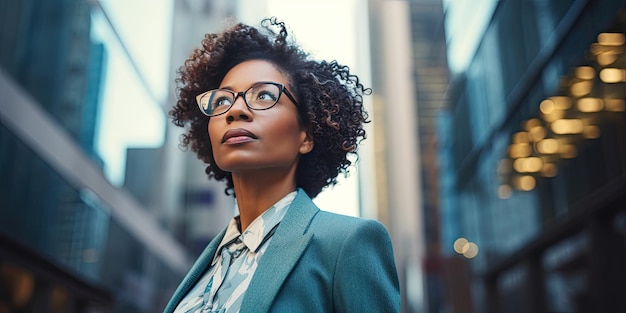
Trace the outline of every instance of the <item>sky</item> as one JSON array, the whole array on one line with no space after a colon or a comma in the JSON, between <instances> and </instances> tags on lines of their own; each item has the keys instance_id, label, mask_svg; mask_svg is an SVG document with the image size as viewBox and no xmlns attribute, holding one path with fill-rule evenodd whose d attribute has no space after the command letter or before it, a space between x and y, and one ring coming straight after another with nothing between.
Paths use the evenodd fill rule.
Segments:
<instances>
[{"instance_id":1,"label":"sky","mask_svg":"<svg viewBox=\"0 0 626 313\"><path fill-rule=\"evenodd\" d=\"M92 21L92 41L105 43L106 55L105 68L100 117L97 128L96 149L105 161L105 175L114 185L119 186L123 184L125 172L126 148L131 147L160 147L164 140L166 117L161 105L167 98L169 71L169 56L171 36L172 1L162 1L136 0L130 1L110 0L99 2L107 13L108 19L98 10L93 10ZM119 40L108 21L115 25ZM130 62L128 55L132 56L135 64ZM146 7L150 7L150 14L145 13Z\"/></svg>"},{"instance_id":2,"label":"sky","mask_svg":"<svg viewBox=\"0 0 626 313\"><path fill-rule=\"evenodd\" d=\"M123 186L125 169L126 149L130 147L158 147L163 144L167 117L160 105L167 99L170 50L173 8L172 0L162 1L140 0L127 1L117 0L99 1L106 12L106 17L96 11L93 16L92 39L96 42L107 42L107 70L102 96L102 110L97 133L97 150L105 161L105 175L114 185ZM362 64L368 64L369 60L358 59L370 54L357 53L357 16L367 19L367 15L358 15L357 0L266 0L266 11L249 10L242 13L240 19L247 23L256 24L264 17L277 16L285 22L301 47L316 59L336 60L352 69L368 82L369 68L358 68ZM323 192L314 200L322 209L348 215L359 215L358 184L358 171L353 167L347 180L340 175L339 184L330 190ZM114 25L121 42L110 26L109 22ZM135 64L129 63L128 54L135 60ZM245 7L246 0L239 0L240 4ZM338 21L329 24L322 21Z\"/></svg>"},{"instance_id":3,"label":"sky","mask_svg":"<svg viewBox=\"0 0 626 313\"><path fill-rule=\"evenodd\" d=\"M490 21L488 17L492 15L499 1L500 0L482 0L478 1L456 0L443 0L443 4L446 17L445 22L448 65L451 72L455 73L459 73L463 72L471 61L479 44L483 34Z\"/></svg>"}]
</instances>

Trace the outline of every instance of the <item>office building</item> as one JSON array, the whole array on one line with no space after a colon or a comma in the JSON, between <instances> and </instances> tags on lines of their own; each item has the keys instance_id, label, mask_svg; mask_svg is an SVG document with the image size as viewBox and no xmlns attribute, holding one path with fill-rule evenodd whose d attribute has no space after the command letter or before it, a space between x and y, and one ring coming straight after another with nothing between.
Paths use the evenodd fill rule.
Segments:
<instances>
[{"instance_id":1,"label":"office building","mask_svg":"<svg viewBox=\"0 0 626 313\"><path fill-rule=\"evenodd\" d=\"M176 223L176 217L163 209L164 200L153 197L163 177L156 163L163 162L160 150L143 150L141 157L157 168L142 168L131 164L127 171L146 180L145 189L137 188L142 182L128 180L128 190L119 185L120 165L112 165L98 145L103 133L121 130L132 133L134 124L121 121L103 122L104 111L115 105L110 97L123 94L116 102L132 113L141 106L141 114L133 116L127 113L118 116L130 116L137 119L165 120L160 97L151 87L150 76L143 69L135 52L126 45L123 29L112 8L98 1L33 1L2 1L0 5L0 94L0 173L3 178L0 184L0 308L13 312L150 312L159 311L191 263L190 254L176 236L184 226ZM117 180L111 174L110 169L117 169ZM126 64L121 74L119 64Z\"/></svg>"},{"instance_id":2,"label":"office building","mask_svg":"<svg viewBox=\"0 0 626 313\"><path fill-rule=\"evenodd\" d=\"M403 312L427 312L429 306L436 310L444 300L442 295L443 285L442 260L439 245L438 165L436 157L438 144L437 123L437 113L446 106L447 72L442 4L440 0L421 1L369 1L372 66L373 112L374 128L373 137L376 155L376 190L379 219L384 221L391 233L400 281Z\"/></svg>"},{"instance_id":3,"label":"office building","mask_svg":"<svg viewBox=\"0 0 626 313\"><path fill-rule=\"evenodd\" d=\"M481 2L470 10L461 3L449 1L446 6L446 18L455 19L457 26L446 20L446 31L451 77L447 115L441 116L441 205L443 232L442 251L458 258L469 268L471 284L471 310L463 312L623 312L626 307L621 295L626 279L626 247L626 197L625 82L624 78L625 64L626 2L613 0L533 1L502 0ZM465 61L457 58L462 50L470 55Z\"/></svg>"}]
</instances>

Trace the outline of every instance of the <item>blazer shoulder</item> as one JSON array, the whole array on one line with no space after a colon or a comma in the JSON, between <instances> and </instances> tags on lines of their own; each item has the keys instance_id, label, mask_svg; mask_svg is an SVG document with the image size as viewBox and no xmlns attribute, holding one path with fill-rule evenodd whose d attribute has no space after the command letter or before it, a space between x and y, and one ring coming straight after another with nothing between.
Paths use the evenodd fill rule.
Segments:
<instances>
[{"instance_id":1,"label":"blazer shoulder","mask_svg":"<svg viewBox=\"0 0 626 313\"><path fill-rule=\"evenodd\" d=\"M365 232L366 233L374 233L388 237L389 235L385 226L377 220L343 215L321 210L314 218L311 227L319 231L332 233L339 232L343 234L343 236L348 236L354 232L359 233Z\"/></svg>"},{"instance_id":2,"label":"blazer shoulder","mask_svg":"<svg viewBox=\"0 0 626 313\"><path fill-rule=\"evenodd\" d=\"M331 221L335 223L347 226L364 227L372 227L377 228L381 227L385 228L383 224L377 220L359 217L344 215L322 210L315 216L326 223Z\"/></svg>"}]
</instances>

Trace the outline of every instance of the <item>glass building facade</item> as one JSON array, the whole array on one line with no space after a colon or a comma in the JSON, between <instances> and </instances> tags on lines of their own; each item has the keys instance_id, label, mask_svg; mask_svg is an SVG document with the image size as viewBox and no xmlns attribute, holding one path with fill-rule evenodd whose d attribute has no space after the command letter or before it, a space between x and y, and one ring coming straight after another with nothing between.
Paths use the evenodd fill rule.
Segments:
<instances>
[{"instance_id":1,"label":"glass building facade","mask_svg":"<svg viewBox=\"0 0 626 313\"><path fill-rule=\"evenodd\" d=\"M138 109L144 113L134 118L151 119L164 124L165 116L158 99L165 96L153 93L147 74L140 69L132 53L124 49L116 24L107 17L110 12L97 1L69 0L56 1L40 0L15 1L1 0L0 5L0 145L0 196L0 312L159 312L191 262L186 250L172 234L179 233L175 221L162 219L161 214L125 188L119 187L106 171L112 166L97 147L103 130L133 127L121 121L102 125L102 112L113 105L111 95L126 92L124 104L127 113ZM156 191L158 179L153 168L133 167L125 170L143 178L142 190ZM160 160L160 150L156 148L142 157L146 160ZM116 64L130 64L121 76Z\"/></svg>"},{"instance_id":2,"label":"glass building facade","mask_svg":"<svg viewBox=\"0 0 626 313\"><path fill-rule=\"evenodd\" d=\"M626 312L621 293L626 287L626 167L626 75L625 35L626 31L626 2L611 0L508 1L500 0L493 7L472 58L463 69L453 74L448 92L449 108L439 121L441 144L440 148L442 239L444 253L455 257L468 269L471 288L471 305L456 312ZM464 36L462 28L447 28L448 47ZM448 2L450 11L455 2Z\"/></svg>"}]
</instances>

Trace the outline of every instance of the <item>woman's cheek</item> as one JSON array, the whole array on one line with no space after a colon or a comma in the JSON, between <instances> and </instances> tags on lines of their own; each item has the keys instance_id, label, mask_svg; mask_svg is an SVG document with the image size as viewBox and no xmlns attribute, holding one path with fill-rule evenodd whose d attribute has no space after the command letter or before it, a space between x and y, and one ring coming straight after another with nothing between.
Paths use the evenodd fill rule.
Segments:
<instances>
[{"instance_id":1,"label":"woman's cheek","mask_svg":"<svg viewBox=\"0 0 626 313\"><path fill-rule=\"evenodd\" d=\"M209 137L212 150L213 157L217 166L220 167L220 163L221 159L219 153L219 147L221 139L216 135L217 133L215 130L211 131L211 122L209 122L208 125L207 129Z\"/></svg>"}]
</instances>

